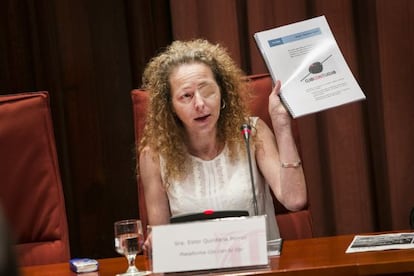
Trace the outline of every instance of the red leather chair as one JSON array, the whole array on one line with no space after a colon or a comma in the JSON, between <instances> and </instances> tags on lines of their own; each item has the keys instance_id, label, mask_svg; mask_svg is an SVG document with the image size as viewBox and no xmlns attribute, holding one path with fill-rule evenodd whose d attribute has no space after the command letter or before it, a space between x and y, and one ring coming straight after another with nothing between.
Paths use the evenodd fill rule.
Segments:
<instances>
[{"instance_id":1,"label":"red leather chair","mask_svg":"<svg viewBox=\"0 0 414 276\"><path fill-rule=\"evenodd\" d=\"M282 239L295 239L310 238L313 236L311 218L309 208L296 212L290 212L286 209L274 198L276 217ZM254 92L252 100L249 104L252 114L261 118L272 128L271 120L268 111L268 97L272 88L272 80L268 73L248 76ZM138 89L134 89L131 94L133 105L133 109L135 133L135 140L137 144L142 134L148 102L148 94L144 90ZM137 181L138 187L139 213L144 226L147 225L147 217L145 199L143 191L143 187L138 177ZM299 148L299 138L295 122L294 120L293 128L296 140ZM138 159L138 152L136 158Z\"/></svg>"},{"instance_id":2,"label":"red leather chair","mask_svg":"<svg viewBox=\"0 0 414 276\"><path fill-rule=\"evenodd\" d=\"M67 221L64 198L60 176L48 96L48 92L33 92L0 96L0 203L10 227L16 246L17 261L20 266L35 265L62 262L67 262L70 256Z\"/></svg>"}]
</instances>

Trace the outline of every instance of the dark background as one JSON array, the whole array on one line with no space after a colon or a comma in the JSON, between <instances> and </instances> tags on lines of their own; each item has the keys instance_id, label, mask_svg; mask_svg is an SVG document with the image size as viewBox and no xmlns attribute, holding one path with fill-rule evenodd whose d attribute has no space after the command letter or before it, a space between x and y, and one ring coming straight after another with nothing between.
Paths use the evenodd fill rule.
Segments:
<instances>
[{"instance_id":1,"label":"dark background","mask_svg":"<svg viewBox=\"0 0 414 276\"><path fill-rule=\"evenodd\" d=\"M173 40L200 37L224 44L247 74L268 72L251 35L255 32L321 15L325 15L349 65L367 96L367 100L299 118L300 144L309 193L315 236L407 229L409 225L409 212L414 205L414 121L412 77L414 70L414 0L360 0L173 0L169 1L133 0L1 0L0 8L0 94L45 90L49 91L69 224L72 256L104 257L116 256L113 246L113 222L118 219L138 217L138 201L135 174L133 118L130 91L140 86L142 70L151 57Z\"/></svg>"}]
</instances>

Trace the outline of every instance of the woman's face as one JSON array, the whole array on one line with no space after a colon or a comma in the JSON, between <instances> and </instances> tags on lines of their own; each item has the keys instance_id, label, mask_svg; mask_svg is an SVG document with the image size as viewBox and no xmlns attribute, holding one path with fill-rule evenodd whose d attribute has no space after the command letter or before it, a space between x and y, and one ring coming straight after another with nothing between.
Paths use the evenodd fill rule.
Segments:
<instances>
[{"instance_id":1,"label":"woman's face","mask_svg":"<svg viewBox=\"0 0 414 276\"><path fill-rule=\"evenodd\" d=\"M191 64L184 64L179 66L173 70L169 78L171 90L171 94L173 109L176 114L183 124L189 134L208 134L215 130L220 113L220 108L221 96L219 87L215 80L211 69L206 65L202 63L193 63Z\"/></svg>"}]
</instances>

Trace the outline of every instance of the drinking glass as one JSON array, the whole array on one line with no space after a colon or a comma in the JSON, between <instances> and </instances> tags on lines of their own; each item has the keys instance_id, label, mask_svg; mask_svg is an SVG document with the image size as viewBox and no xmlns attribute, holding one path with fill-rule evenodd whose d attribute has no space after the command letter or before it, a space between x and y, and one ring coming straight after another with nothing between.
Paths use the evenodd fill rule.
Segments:
<instances>
[{"instance_id":1,"label":"drinking glass","mask_svg":"<svg viewBox=\"0 0 414 276\"><path fill-rule=\"evenodd\" d=\"M118 221L114 223L115 243L115 248L118 253L125 256L128 261L128 268L126 272L118 275L147 275L151 273L148 271L139 271L135 265L135 261L136 255L142 252L142 247L144 240L142 225L141 221L136 219L130 219Z\"/></svg>"}]
</instances>

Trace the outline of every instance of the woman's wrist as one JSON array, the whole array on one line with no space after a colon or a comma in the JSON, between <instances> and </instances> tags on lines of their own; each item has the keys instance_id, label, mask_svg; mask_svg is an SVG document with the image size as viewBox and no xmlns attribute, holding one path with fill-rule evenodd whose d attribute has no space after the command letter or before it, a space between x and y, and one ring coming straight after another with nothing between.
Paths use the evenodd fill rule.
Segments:
<instances>
[{"instance_id":1,"label":"woman's wrist","mask_svg":"<svg viewBox=\"0 0 414 276\"><path fill-rule=\"evenodd\" d=\"M289 125L288 127L284 127L279 129L275 131L275 136L279 150L279 154L280 162L282 168L301 168L302 162L297 150L295 138L294 138L292 129Z\"/></svg>"}]
</instances>

